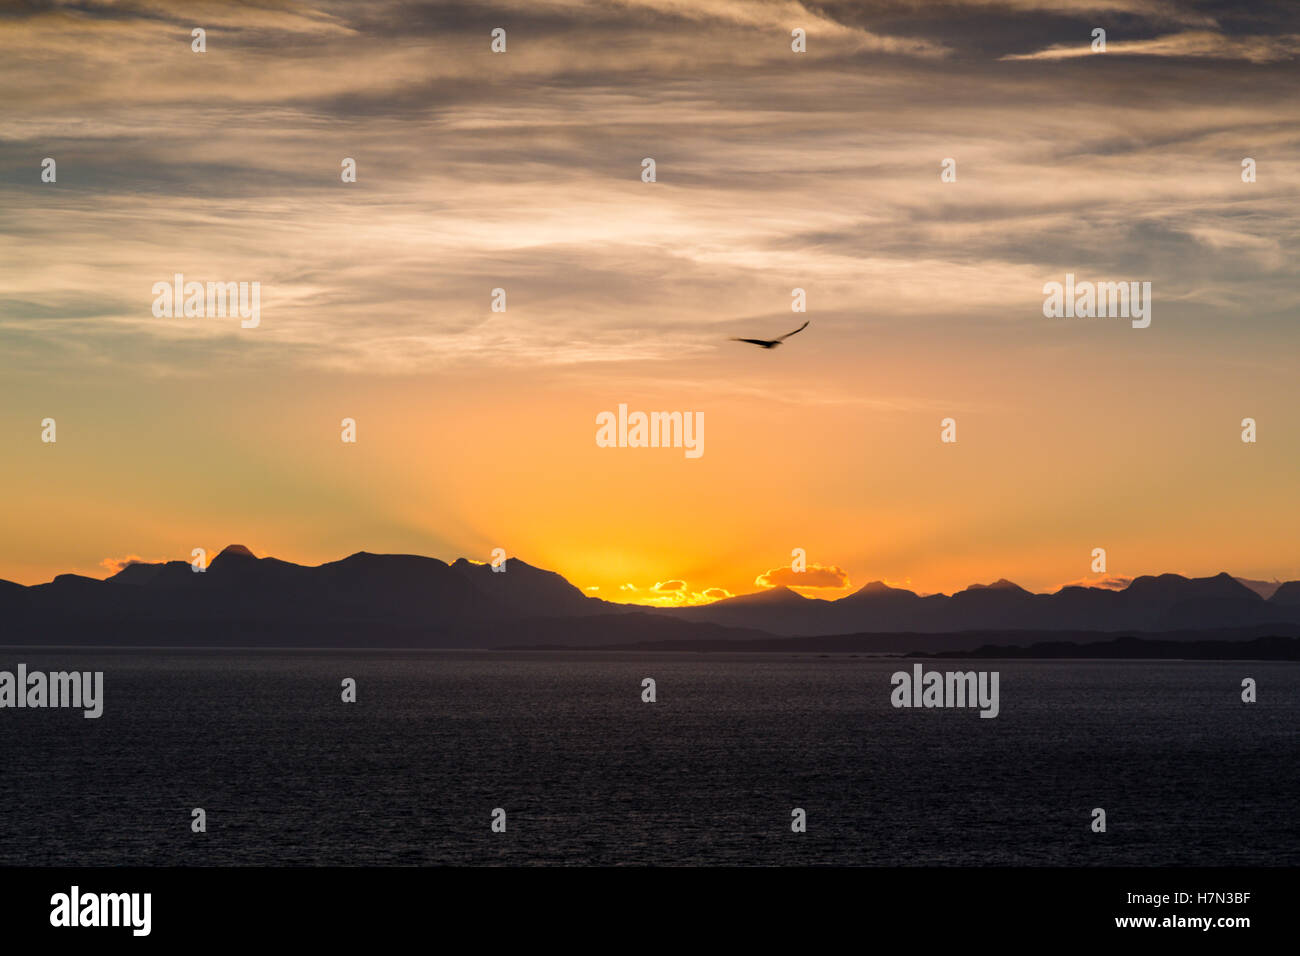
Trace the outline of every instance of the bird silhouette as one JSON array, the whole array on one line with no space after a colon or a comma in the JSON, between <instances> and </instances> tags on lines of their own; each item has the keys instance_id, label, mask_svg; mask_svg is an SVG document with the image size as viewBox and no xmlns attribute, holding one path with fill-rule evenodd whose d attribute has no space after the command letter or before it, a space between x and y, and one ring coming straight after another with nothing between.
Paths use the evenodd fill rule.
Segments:
<instances>
[{"instance_id":1,"label":"bird silhouette","mask_svg":"<svg viewBox=\"0 0 1300 956\"><path fill-rule=\"evenodd\" d=\"M801 331L810 324L810 320L804 322L804 324L791 332L772 340L768 340L749 338L738 338L734 337L730 340L754 344L766 349L771 349L781 344L787 338Z\"/></svg>"}]
</instances>

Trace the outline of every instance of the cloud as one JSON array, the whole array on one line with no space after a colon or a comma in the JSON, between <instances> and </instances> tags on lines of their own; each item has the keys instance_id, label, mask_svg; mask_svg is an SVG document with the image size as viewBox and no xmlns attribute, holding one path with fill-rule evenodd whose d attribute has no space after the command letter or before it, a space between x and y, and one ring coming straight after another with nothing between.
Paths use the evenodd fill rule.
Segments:
<instances>
[{"instance_id":1,"label":"cloud","mask_svg":"<svg viewBox=\"0 0 1300 956\"><path fill-rule=\"evenodd\" d=\"M1110 44L1113 50L1200 57L1194 65L1118 56L1084 86L1063 67L1024 82L1024 66L997 57L1052 42L1062 32L1055 2L968 3L999 20L975 50L926 5L557 0L494 5L510 28L510 52L494 58L474 4L210 3L209 53L190 53L186 20L162 2L78 3L6 18L0 34L0 84L11 93L0 154L0 371L37 367L76 379L88 365L149 377L204 375L228 362L250 369L388 375L550 367L651 377L655 371L727 358L725 337L784 322L791 286L807 288L818 336L798 342L805 354L832 340L837 355L870 359L891 336L997 335L1000 327L1041 321L1041 286L1048 276L1133 268L1184 302L1239 320L1262 306L1279 317L1300 309L1293 217L1276 215L1300 170L1293 77L1275 57L1294 50L1294 34L1231 38L1206 29ZM262 326L254 331L211 320L154 320L149 287L178 271L200 280L261 282ZM949 409L958 398L863 389L857 379L820 378L811 388L780 389L725 369L710 380L789 403L851 402L879 412ZM1151 22L1203 15L1177 3L1102 1L1065 5L1069 16L1121 11ZM863 51L902 21L918 55L879 57ZM1234 168L1244 154L1261 158L1261 181L1245 193ZM792 55L787 39L795 20L809 25L811 52ZM1237 63L1205 61L1209 52L1256 62L1243 99ZM40 184L35 163L48 154L59 160L58 184ZM938 159L957 157L958 183L939 185ZM657 158L659 182L640 183L640 159ZM342 157L358 159L358 183L339 182ZM489 289L507 288L508 312L490 312Z\"/></svg>"},{"instance_id":2,"label":"cloud","mask_svg":"<svg viewBox=\"0 0 1300 956\"><path fill-rule=\"evenodd\" d=\"M706 604L732 595L726 588L711 587L701 590L692 590L686 581L677 579L658 582L648 588L640 588L630 583L621 586L620 590L625 592L625 599L641 605L667 607L682 607Z\"/></svg>"},{"instance_id":3,"label":"cloud","mask_svg":"<svg viewBox=\"0 0 1300 956\"><path fill-rule=\"evenodd\" d=\"M679 580L672 580L670 581L656 583L650 590L660 593L670 593L683 591L686 587L686 582Z\"/></svg>"},{"instance_id":4,"label":"cloud","mask_svg":"<svg viewBox=\"0 0 1300 956\"><path fill-rule=\"evenodd\" d=\"M773 49L784 56L789 52L790 32L795 27L804 29L813 42L848 41L853 49L878 53L928 57L944 56L947 51L943 44L925 38L886 35L834 18L820 5L815 8L794 0L660 0L556 0L549 0L549 6L570 8L576 16L609 16L612 9L632 14L653 14L661 20L668 18L699 24L717 24L760 31L774 35ZM649 30L655 24L638 15L642 29Z\"/></svg>"},{"instance_id":5,"label":"cloud","mask_svg":"<svg viewBox=\"0 0 1300 956\"><path fill-rule=\"evenodd\" d=\"M1218 21L1209 14L1186 5L1178 0L947 0L948 4L980 8L986 15L995 13L1028 14L1037 13L1055 18L1065 16L1080 19L1091 16L1120 14L1155 23L1176 23L1215 26Z\"/></svg>"},{"instance_id":6,"label":"cloud","mask_svg":"<svg viewBox=\"0 0 1300 956\"><path fill-rule=\"evenodd\" d=\"M1141 56L1205 58L1247 61L1253 63L1270 63L1294 59L1300 52L1300 34L1273 36L1231 36L1211 31L1186 31L1148 39L1107 41L1106 53L1094 53L1087 39L1072 43L1059 44L1031 53L1005 55L1002 60L1049 60L1093 56Z\"/></svg>"},{"instance_id":7,"label":"cloud","mask_svg":"<svg viewBox=\"0 0 1300 956\"><path fill-rule=\"evenodd\" d=\"M793 588L846 589L850 587L849 577L845 571L836 566L822 566L813 564L808 566L806 570L797 573L790 567L782 567L770 570L759 575L754 582L760 587L769 588L784 586Z\"/></svg>"},{"instance_id":8,"label":"cloud","mask_svg":"<svg viewBox=\"0 0 1300 956\"><path fill-rule=\"evenodd\" d=\"M110 575L117 574L129 566L137 564L153 564L166 563L169 558L146 559L138 555L133 554L124 557L116 558L111 557L105 558L99 562L99 566L108 571Z\"/></svg>"},{"instance_id":9,"label":"cloud","mask_svg":"<svg viewBox=\"0 0 1300 956\"><path fill-rule=\"evenodd\" d=\"M1073 587L1096 588L1110 590L1123 590L1129 586L1134 579L1130 576L1103 575L1096 577L1085 577L1066 583L1061 587Z\"/></svg>"}]
</instances>

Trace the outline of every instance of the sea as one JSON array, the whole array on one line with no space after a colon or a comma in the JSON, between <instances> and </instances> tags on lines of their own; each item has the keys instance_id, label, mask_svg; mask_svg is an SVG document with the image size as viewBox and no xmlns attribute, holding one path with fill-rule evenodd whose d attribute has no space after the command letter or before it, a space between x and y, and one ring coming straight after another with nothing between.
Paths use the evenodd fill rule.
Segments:
<instances>
[{"instance_id":1,"label":"sea","mask_svg":"<svg viewBox=\"0 0 1300 956\"><path fill-rule=\"evenodd\" d=\"M103 715L89 720L77 709L0 708L0 865L79 866L345 865L1104 866L1296 866L1300 860L1300 664L1279 662L924 660L925 669L999 672L999 713L990 720L973 708L895 708L890 675L913 667L913 660L841 654L465 651L211 650L0 648L0 670L103 671ZM1241 700L1246 678L1255 681L1255 703ZM344 702L344 681L355 681L355 702Z\"/></svg>"}]
</instances>

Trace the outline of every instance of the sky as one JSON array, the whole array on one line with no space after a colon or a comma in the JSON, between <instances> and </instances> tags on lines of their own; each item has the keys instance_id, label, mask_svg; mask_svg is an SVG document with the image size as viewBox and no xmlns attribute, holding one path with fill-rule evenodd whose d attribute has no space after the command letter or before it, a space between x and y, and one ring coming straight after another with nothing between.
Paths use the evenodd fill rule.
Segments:
<instances>
[{"instance_id":1,"label":"sky","mask_svg":"<svg viewBox=\"0 0 1300 956\"><path fill-rule=\"evenodd\" d=\"M31 585L69 571L103 578L128 560L182 559L238 541L260 554L313 565L363 550L488 560L496 547L609 600L686 604L803 580L807 596L837 597L876 579L929 594L1007 578L1035 591L1161 572L1300 579L1300 329L1300 9L1292 3L1171 0L876 0L808 6L787 0L542 0L459 3L214 2L8 3L0 14L0 578ZM1151 282L1151 322L1044 315L1044 285L1070 274L1096 282ZM597 415L619 408L704 415L704 450L598 446ZM154 283L186 280L260 283L257 327L227 316L156 317ZM810 327L773 350L729 340L781 336L808 319ZM789 572L794 548L806 553L808 577ZM355 420L357 442L341 441L342 419ZM1256 442L1242 442L1242 419L1256 420ZM506 52L492 52L493 29L506 30Z\"/></svg>"}]
</instances>

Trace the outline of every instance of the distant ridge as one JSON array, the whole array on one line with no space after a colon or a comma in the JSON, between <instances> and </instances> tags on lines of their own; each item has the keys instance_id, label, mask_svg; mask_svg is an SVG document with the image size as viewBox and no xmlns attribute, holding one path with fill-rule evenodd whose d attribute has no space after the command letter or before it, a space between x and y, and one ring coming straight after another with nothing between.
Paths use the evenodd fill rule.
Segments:
<instances>
[{"instance_id":1,"label":"distant ridge","mask_svg":"<svg viewBox=\"0 0 1300 956\"><path fill-rule=\"evenodd\" d=\"M952 595L923 595L875 582L837 600L772 601L760 607L755 601L736 598L705 606L676 609L669 612L688 620L748 628L761 628L780 635L802 636L881 632L951 633L978 630L1157 631L1243 627L1300 622L1300 581L1280 585L1269 601L1225 572L1206 578L1189 578L1175 574L1136 577L1124 590L1069 586L1051 594L1034 594L1003 578L987 585L975 584Z\"/></svg>"},{"instance_id":2,"label":"distant ridge","mask_svg":"<svg viewBox=\"0 0 1300 956\"><path fill-rule=\"evenodd\" d=\"M712 638L644 640L605 645L581 645L592 649L682 652L852 653L856 655L911 656L1101 657L1197 658L1197 652L1182 654L1162 649L1163 645L1223 647L1251 644L1266 656L1258 659L1288 659L1300 637L1300 624L1284 624L1245 628L1175 631L1153 633L1135 632L1057 631L967 631L951 633L865 633L791 637L755 636L731 629ZM1068 653L1068 648L1093 648L1099 646L1117 653ZM1228 660L1234 654L1202 651L1202 656ZM1127 650L1140 644L1144 652L1130 655ZM1249 653L1241 653L1241 659L1252 659ZM576 649L571 645L557 644L568 649Z\"/></svg>"},{"instance_id":3,"label":"distant ridge","mask_svg":"<svg viewBox=\"0 0 1300 956\"><path fill-rule=\"evenodd\" d=\"M972 651L948 651L931 654L911 653L906 657L933 658L1042 659L1167 659L1190 660L1300 660L1300 638L1278 636L1260 637L1247 640L1169 640L1141 639L1132 636L1088 643L1062 642L1041 642L1026 646L1004 645L984 645Z\"/></svg>"},{"instance_id":4,"label":"distant ridge","mask_svg":"<svg viewBox=\"0 0 1300 956\"><path fill-rule=\"evenodd\" d=\"M202 574L185 562L132 563L105 580L63 573L48 583L27 587L0 580L0 644L482 647L521 645L613 646L671 641L759 640L773 636L857 636L856 643L870 649L871 635L911 634L921 650L919 635L958 635L984 631L990 644L1001 631L1029 638L1051 632L1107 635L1114 632L1187 633L1224 629L1255 636L1291 634L1300 621L1300 582L1282 583L1268 600L1226 573L1198 579L1172 574L1138 577L1122 590L1068 586L1053 594L1034 594L1004 579L945 595L923 595L875 581L835 601L805 597L785 586L732 597L701 607L655 608L614 603L588 596L560 575L511 557L504 574L462 557L451 564L427 556L359 553L314 567L254 555L248 548L234 543L221 551ZM947 636L934 649L955 646Z\"/></svg>"}]
</instances>

